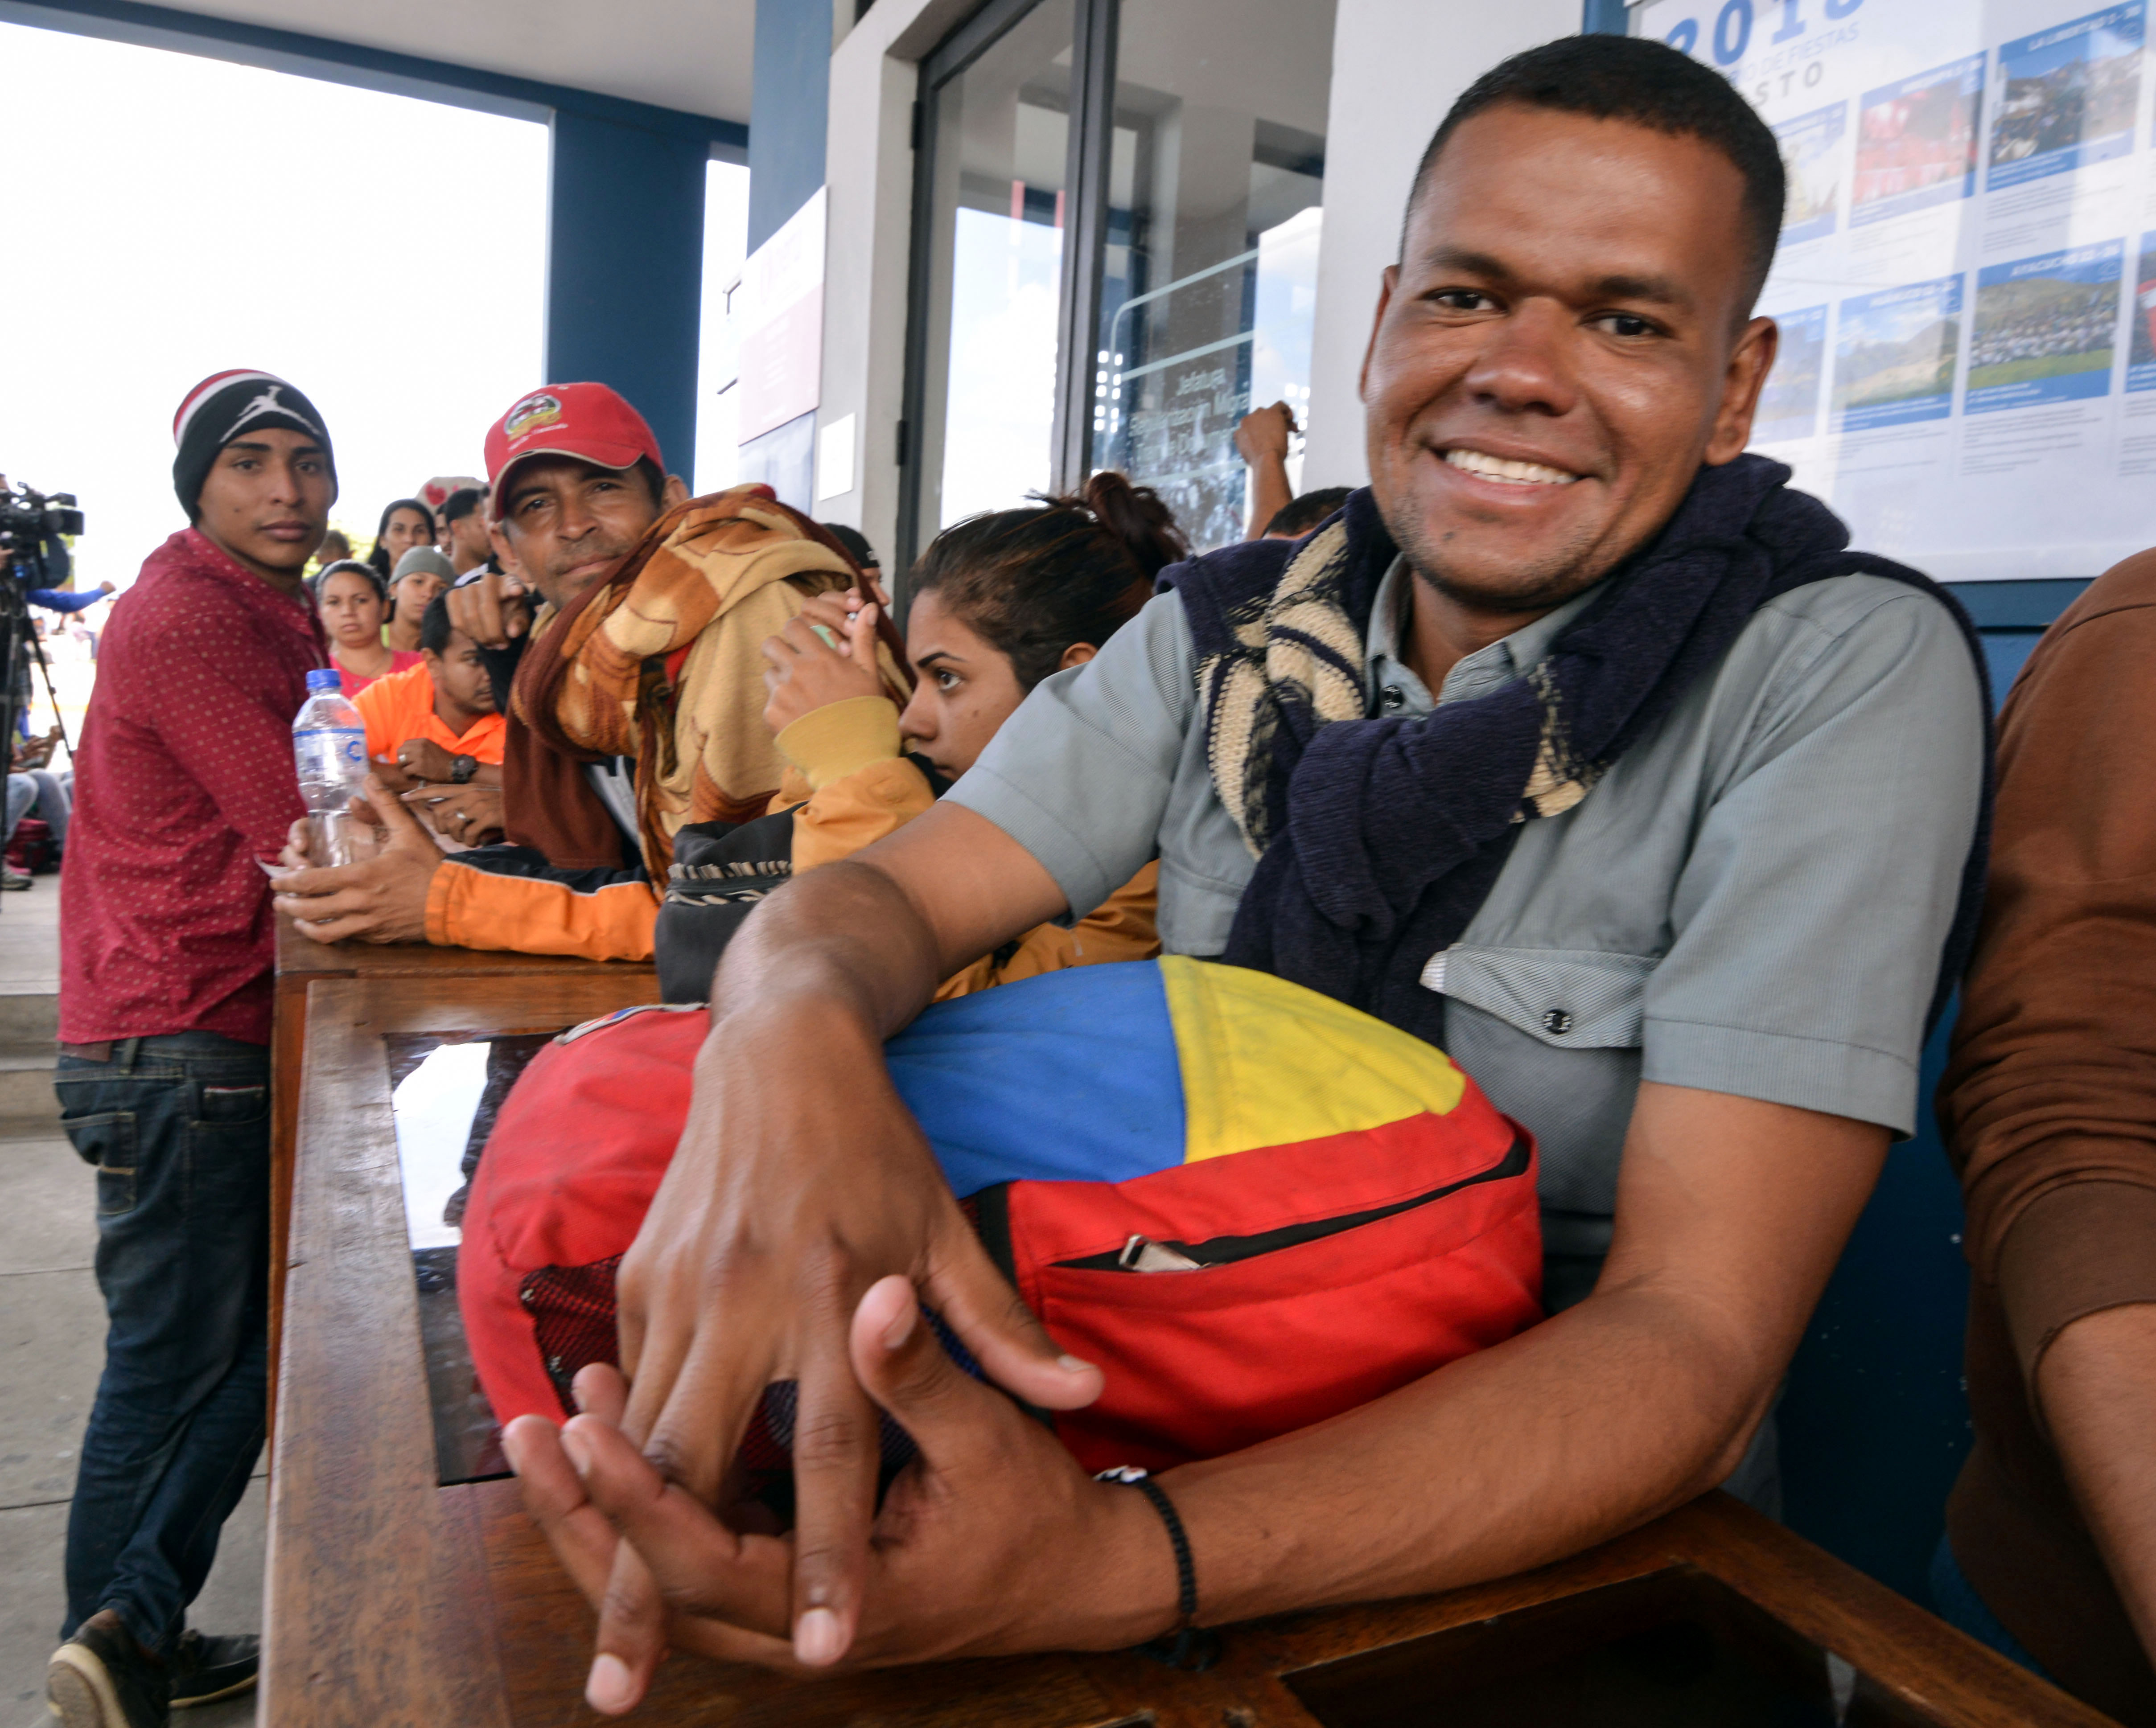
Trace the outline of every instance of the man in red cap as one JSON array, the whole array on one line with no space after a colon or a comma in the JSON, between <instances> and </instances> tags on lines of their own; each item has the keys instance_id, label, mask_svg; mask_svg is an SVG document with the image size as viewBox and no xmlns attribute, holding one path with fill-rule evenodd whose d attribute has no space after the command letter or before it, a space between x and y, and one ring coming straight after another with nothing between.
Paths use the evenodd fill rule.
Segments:
<instances>
[{"instance_id":1,"label":"man in red cap","mask_svg":"<svg viewBox=\"0 0 2156 1728\"><path fill-rule=\"evenodd\" d=\"M509 577L485 575L450 593L452 623L482 648L508 717L501 795L506 844L444 857L400 808L387 812L393 838L379 858L357 865L304 871L282 882L279 904L316 940L430 941L442 945L629 959L648 958L673 833L685 822L761 815L784 767L761 714L767 698L759 646L798 612L807 595L851 580L844 559L761 495L743 490L690 502L641 416L610 387L589 382L548 386L519 400L490 428L485 443L495 546ZM560 674L573 659L578 692L632 668L632 681L599 710L638 717L619 737L601 736L563 709ZM667 765L636 760L644 739L673 733ZM660 689L647 688L640 668L655 660L667 669Z\"/></svg>"},{"instance_id":2,"label":"man in red cap","mask_svg":"<svg viewBox=\"0 0 2156 1728\"><path fill-rule=\"evenodd\" d=\"M337 494L331 444L320 413L301 392L272 374L243 369L213 375L191 391L175 418L174 485L189 523L150 555L137 581L116 603L80 742L65 868L57 1090L71 1143L98 1172L98 1279L109 1312L105 1365L81 1452L66 1541L67 1616L47 1681L54 1712L72 1728L136 1728L165 1722L172 1702L198 1702L253 1683L254 1639L204 1638L184 1629L184 1611L207 1578L222 1525L244 1492L264 1433L273 921L259 857L274 852L303 809L289 736L311 669L329 666L326 641L300 581Z\"/></svg>"}]
</instances>

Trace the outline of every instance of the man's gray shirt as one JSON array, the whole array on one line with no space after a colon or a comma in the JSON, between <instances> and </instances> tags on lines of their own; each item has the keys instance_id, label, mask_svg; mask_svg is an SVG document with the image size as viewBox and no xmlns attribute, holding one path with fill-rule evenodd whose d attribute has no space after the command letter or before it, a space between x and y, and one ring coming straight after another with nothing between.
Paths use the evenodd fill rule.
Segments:
<instances>
[{"instance_id":1,"label":"man's gray shirt","mask_svg":"<svg viewBox=\"0 0 2156 1728\"><path fill-rule=\"evenodd\" d=\"M1527 823L1490 894L1456 945L1427 962L1423 982L1446 998L1445 1044L1453 1059L1538 1140L1549 1304L1555 1310L1587 1295L1609 1245L1621 1150L1640 1079L1732 1094L1913 1131L1921 1037L1978 812L1983 761L1982 697L1958 626L1934 599L1892 580L1860 574L1807 585L1763 606L1707 675L1569 812ZM1040 685L947 797L994 822L1043 864L1082 916L1157 855L1160 864L1159 936L1168 953L1219 955L1255 862L1212 787L1188 624L1178 597L1158 596L1092 660ZM1428 714L1430 695L1399 656L1409 576L1396 561L1374 605L1365 655L1375 712ZM1454 665L1437 701L1471 700L1527 670L1594 591Z\"/></svg>"}]
</instances>

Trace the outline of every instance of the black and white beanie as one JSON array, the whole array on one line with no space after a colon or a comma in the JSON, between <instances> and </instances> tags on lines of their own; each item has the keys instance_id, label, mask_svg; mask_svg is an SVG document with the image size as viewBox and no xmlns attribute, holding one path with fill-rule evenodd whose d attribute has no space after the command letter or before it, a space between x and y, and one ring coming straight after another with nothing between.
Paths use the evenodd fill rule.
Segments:
<instances>
[{"instance_id":1,"label":"black and white beanie","mask_svg":"<svg viewBox=\"0 0 2156 1728\"><path fill-rule=\"evenodd\" d=\"M281 427L317 439L330 465L333 489L335 485L334 457L325 423L308 398L286 381L257 369L233 369L212 375L191 389L177 412L172 428L177 448L173 467L174 488L191 521L198 517L199 494L219 451L244 431Z\"/></svg>"}]
</instances>

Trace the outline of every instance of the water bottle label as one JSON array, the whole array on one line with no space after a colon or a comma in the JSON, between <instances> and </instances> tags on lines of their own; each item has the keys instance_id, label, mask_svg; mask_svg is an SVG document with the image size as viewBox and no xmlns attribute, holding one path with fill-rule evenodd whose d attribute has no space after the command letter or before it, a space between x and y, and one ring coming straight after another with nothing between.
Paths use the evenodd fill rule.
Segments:
<instances>
[{"instance_id":1,"label":"water bottle label","mask_svg":"<svg viewBox=\"0 0 2156 1728\"><path fill-rule=\"evenodd\" d=\"M366 736L362 728L309 728L295 734L295 756L301 780L341 781L355 786L367 772Z\"/></svg>"}]
</instances>

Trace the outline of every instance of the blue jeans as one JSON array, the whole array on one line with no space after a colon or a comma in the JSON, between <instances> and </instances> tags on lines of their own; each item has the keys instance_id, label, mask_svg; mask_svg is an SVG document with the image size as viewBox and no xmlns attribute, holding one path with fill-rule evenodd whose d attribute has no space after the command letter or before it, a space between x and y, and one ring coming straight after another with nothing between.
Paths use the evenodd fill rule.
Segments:
<instances>
[{"instance_id":1,"label":"blue jeans","mask_svg":"<svg viewBox=\"0 0 2156 1728\"><path fill-rule=\"evenodd\" d=\"M109 1314L105 1366L84 1441L67 1536L65 1637L93 1613L113 1608L141 1643L168 1652L214 1561L222 1525L242 1497L265 1433L270 1057L266 1048L201 1031L117 1041L104 1063L61 1054L55 1079L67 1134L80 1156L97 1167L97 1277Z\"/></svg>"}]
</instances>

